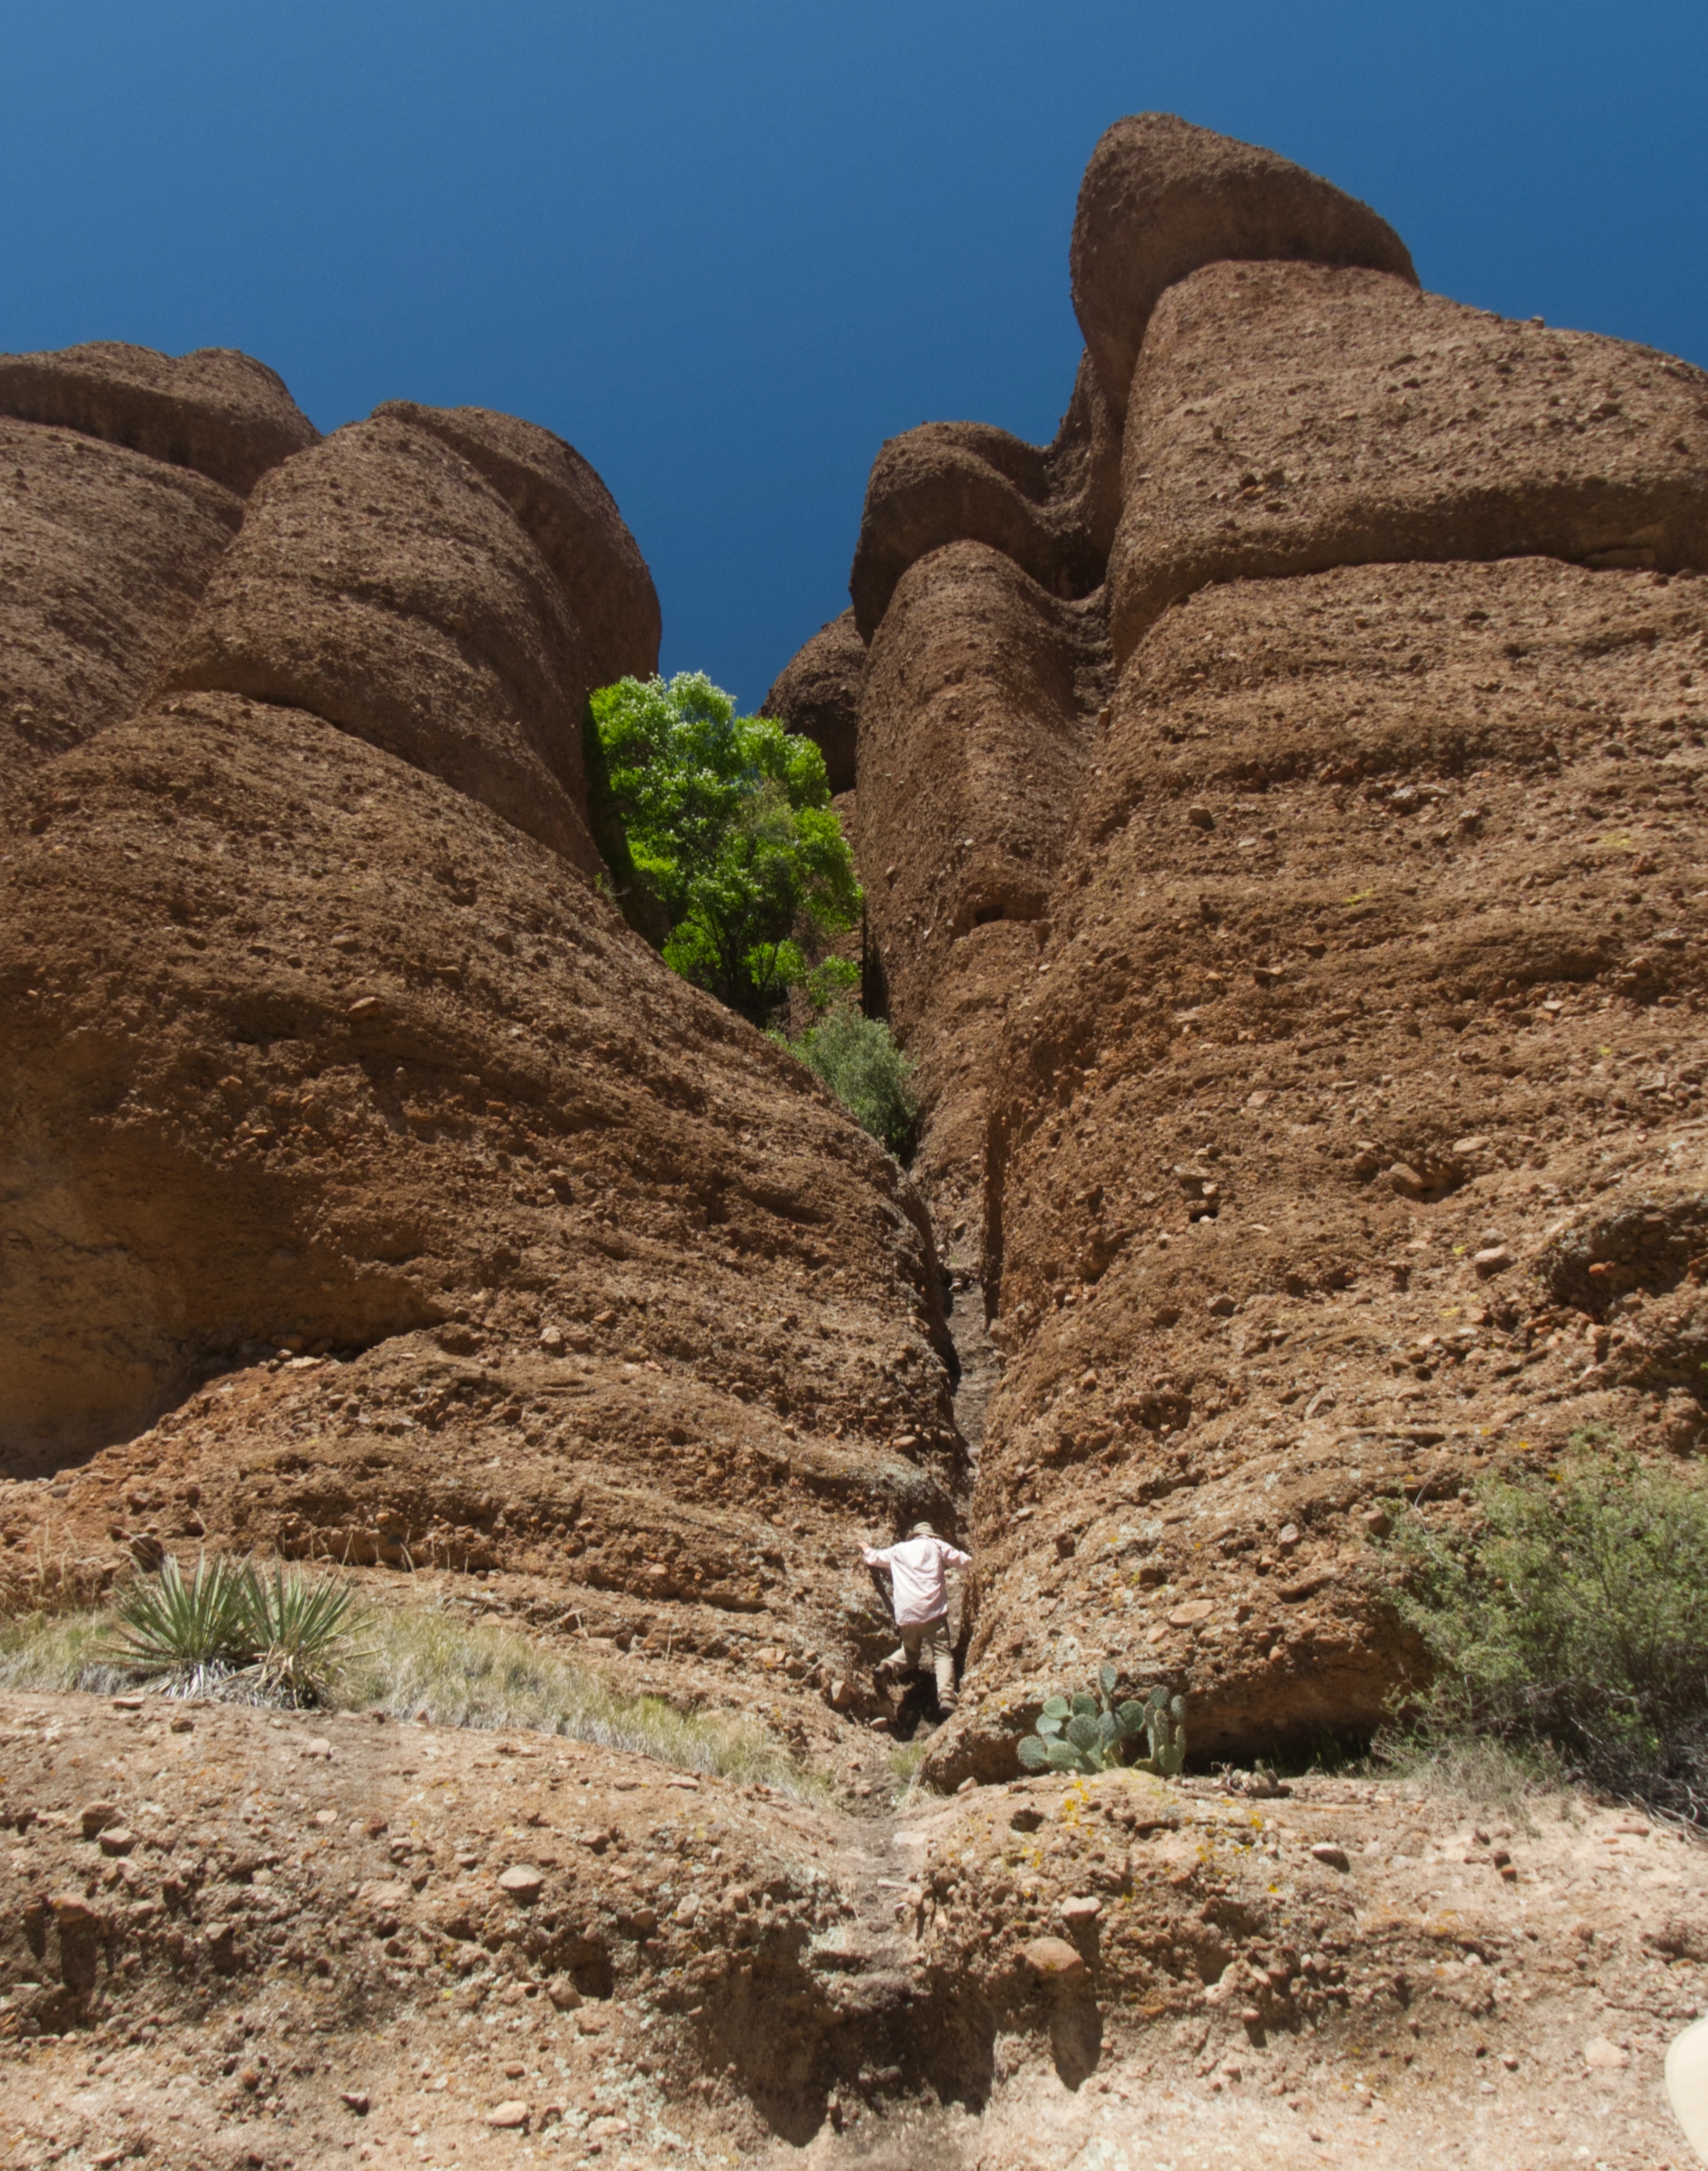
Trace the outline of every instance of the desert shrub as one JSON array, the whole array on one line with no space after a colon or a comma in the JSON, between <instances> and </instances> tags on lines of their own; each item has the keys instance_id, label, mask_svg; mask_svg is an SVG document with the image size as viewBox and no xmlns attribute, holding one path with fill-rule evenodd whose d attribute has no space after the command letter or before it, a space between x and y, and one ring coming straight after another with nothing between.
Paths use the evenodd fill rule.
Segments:
<instances>
[{"instance_id":1,"label":"desert shrub","mask_svg":"<svg viewBox=\"0 0 1708 2171\"><path fill-rule=\"evenodd\" d=\"M840 1005L788 1045L849 1109L863 1127L899 1157L911 1147L917 1118L917 1105L912 1084L913 1065L896 1045L885 1021L866 1017L849 1005Z\"/></svg>"},{"instance_id":2,"label":"desert shrub","mask_svg":"<svg viewBox=\"0 0 1708 2171\"><path fill-rule=\"evenodd\" d=\"M1708 1585L1708 1492L1676 1469L1646 1467L1629 1456L1579 1450L1558 1471L1479 1483L1471 1525L1450 1534L1417 1510L1401 1517L1389 1546L1404 1572L1398 1610L1425 1642L1434 1664L1433 1682L1410 1715L1420 1731L1438 1740L1480 1734L1611 1792L1708 1822L1708 1645L1701 1633L1702 1593Z\"/></svg>"},{"instance_id":3,"label":"desert shrub","mask_svg":"<svg viewBox=\"0 0 1708 2171\"><path fill-rule=\"evenodd\" d=\"M350 1658L354 1587L334 1578L275 1567L270 1580L248 1562L203 1556L190 1578L168 1554L157 1573L133 1581L114 1602L114 1626L95 1656L140 1678L155 1680L167 1694L222 1694L295 1708L326 1702L336 1671Z\"/></svg>"},{"instance_id":4,"label":"desert shrub","mask_svg":"<svg viewBox=\"0 0 1708 2171\"><path fill-rule=\"evenodd\" d=\"M672 967L757 1024L764 1025L793 987L808 981L814 968L806 952L858 924L862 900L848 844L833 809L823 755L811 740L787 733L771 719L736 716L730 698L697 672L644 682L629 677L592 695L590 770L596 829L622 888L640 887L663 920L662 955ZM630 916L644 928L649 915L630 906Z\"/></svg>"},{"instance_id":5,"label":"desert shrub","mask_svg":"<svg viewBox=\"0 0 1708 2171\"><path fill-rule=\"evenodd\" d=\"M339 1671L348 1667L356 1655L351 1638L357 1618L357 1591L351 1583L333 1578L308 1575L276 1565L270 1578L255 1570L248 1575L246 1638L252 1654L243 1670L253 1680L261 1699L303 1708L328 1701Z\"/></svg>"}]
</instances>

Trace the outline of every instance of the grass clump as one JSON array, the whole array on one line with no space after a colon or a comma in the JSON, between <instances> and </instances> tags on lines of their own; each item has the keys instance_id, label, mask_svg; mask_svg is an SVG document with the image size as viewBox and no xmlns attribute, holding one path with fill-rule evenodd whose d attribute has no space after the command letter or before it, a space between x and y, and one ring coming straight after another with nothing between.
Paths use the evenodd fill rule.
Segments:
<instances>
[{"instance_id":1,"label":"grass clump","mask_svg":"<svg viewBox=\"0 0 1708 2171\"><path fill-rule=\"evenodd\" d=\"M848 1004L840 1004L794 1041L785 1043L843 1103L861 1126L900 1158L912 1148L919 1110L912 1080L914 1065L896 1045L885 1021L867 1017Z\"/></svg>"},{"instance_id":2,"label":"grass clump","mask_svg":"<svg viewBox=\"0 0 1708 2171\"><path fill-rule=\"evenodd\" d=\"M1708 1821L1708 1649L1699 1618L1708 1576L1708 1493L1680 1472L1581 1448L1557 1471L1479 1483L1470 1527L1449 1534L1416 1510L1400 1518L1389 1548L1405 1574L1398 1610L1425 1643L1435 1666L1432 1684L1409 1715L1416 1733L1412 1755L1454 1753L1462 1763L1470 1740L1499 1745L1518 1770L1576 1780L1700 1823Z\"/></svg>"},{"instance_id":3,"label":"grass clump","mask_svg":"<svg viewBox=\"0 0 1708 2171\"><path fill-rule=\"evenodd\" d=\"M684 1710L661 1698L624 1690L596 1665L536 1643L523 1634L492 1625L464 1623L446 1609L399 1609L376 1613L368 1623L367 1650L345 1679L342 1700L405 1717L424 1714L435 1723L466 1727L530 1729L649 1756L679 1767L770 1787L794 1798L818 1799L827 1791L820 1779L799 1766L772 1735L737 1714Z\"/></svg>"},{"instance_id":4,"label":"grass clump","mask_svg":"<svg viewBox=\"0 0 1708 2171\"><path fill-rule=\"evenodd\" d=\"M136 1579L110 1607L56 1614L39 1610L0 1618L0 1691L110 1692L143 1681L164 1692L286 1707L374 1709L446 1726L537 1731L647 1756L675 1767L766 1786L794 1799L826 1800L830 1788L758 1724L736 1714L685 1710L660 1698L624 1689L596 1663L537 1644L518 1631L464 1621L447 1608L377 1607L359 1613L354 1584L278 1567L266 1576L250 1562L204 1562L189 1578L169 1559L159 1575Z\"/></svg>"},{"instance_id":5,"label":"grass clump","mask_svg":"<svg viewBox=\"0 0 1708 2171\"><path fill-rule=\"evenodd\" d=\"M270 1580L250 1562L203 1556L189 1579L169 1554L156 1575L136 1578L119 1596L113 1606L115 1626L99 1654L137 1678L155 1680L168 1695L218 1693L286 1707L306 1708L328 1702L336 1675L350 1659L357 1593L348 1582L275 1566Z\"/></svg>"}]
</instances>

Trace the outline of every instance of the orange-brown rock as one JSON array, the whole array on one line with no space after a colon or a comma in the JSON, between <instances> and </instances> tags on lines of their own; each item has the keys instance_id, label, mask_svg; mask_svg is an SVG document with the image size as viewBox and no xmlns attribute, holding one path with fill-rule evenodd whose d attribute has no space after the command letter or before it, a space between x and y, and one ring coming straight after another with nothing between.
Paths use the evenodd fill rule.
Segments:
<instances>
[{"instance_id":1,"label":"orange-brown rock","mask_svg":"<svg viewBox=\"0 0 1708 2171\"><path fill-rule=\"evenodd\" d=\"M839 795L854 790L858 714L868 655L850 609L825 625L800 649L770 688L759 713L777 719L789 732L811 738L824 755L832 794Z\"/></svg>"},{"instance_id":2,"label":"orange-brown rock","mask_svg":"<svg viewBox=\"0 0 1708 2171\"><path fill-rule=\"evenodd\" d=\"M1099 140L1082 182L1070 249L1073 302L1101 388L1117 420L1127 411L1130 383L1152 312L1165 290L1204 265L1223 260L1294 259L1363 267L1416 283L1411 258L1401 238L1371 208L1274 152L1216 134L1169 114L1148 113L1117 120Z\"/></svg>"},{"instance_id":3,"label":"orange-brown rock","mask_svg":"<svg viewBox=\"0 0 1708 2171\"><path fill-rule=\"evenodd\" d=\"M396 417L439 438L474 466L500 494L556 575L586 639L593 682L602 686L627 675L649 679L657 670L661 626L659 603L649 569L608 488L588 462L566 441L536 424L479 408L443 409L401 401L383 403L375 415Z\"/></svg>"},{"instance_id":4,"label":"orange-brown rock","mask_svg":"<svg viewBox=\"0 0 1708 2171\"><path fill-rule=\"evenodd\" d=\"M1175 597L1237 576L1306 574L1348 562L1493 559L1541 553L1599 567L1708 567L1708 375L1686 363L1620 341L1512 322L1414 289L1391 275L1301 263L1220 263L1201 270L1169 290L1153 315L1133 378L1124 463L1124 510L1110 564L1114 648L1119 662Z\"/></svg>"},{"instance_id":5,"label":"orange-brown rock","mask_svg":"<svg viewBox=\"0 0 1708 2171\"><path fill-rule=\"evenodd\" d=\"M234 349L203 349L178 358L121 342L94 342L54 352L0 355L0 414L32 423L67 428L201 473L240 494L246 494L263 472L317 441L318 433L297 407L276 372Z\"/></svg>"},{"instance_id":6,"label":"orange-brown rock","mask_svg":"<svg viewBox=\"0 0 1708 2171\"><path fill-rule=\"evenodd\" d=\"M23 771L131 712L165 654L181 634L215 563L230 542L243 515L240 497L202 475L72 430L0 417L0 763L9 789Z\"/></svg>"},{"instance_id":7,"label":"orange-brown rock","mask_svg":"<svg viewBox=\"0 0 1708 2171\"><path fill-rule=\"evenodd\" d=\"M495 487L435 430L390 415L348 427L269 475L253 495L238 541L220 566L189 629L161 678L165 690L222 690L310 712L441 778L591 875L601 865L587 831L582 771L582 717L594 674L588 642L561 582Z\"/></svg>"},{"instance_id":8,"label":"orange-brown rock","mask_svg":"<svg viewBox=\"0 0 1708 2171\"><path fill-rule=\"evenodd\" d=\"M52 1498L12 1488L96 1548L209 1541L340 1559L493 1568L532 1577L614 1632L680 1616L678 1649L763 1634L796 1670L856 1665L871 1596L849 1534L923 1513L949 1521L956 1450L929 1229L900 1173L790 1057L669 973L570 868L441 781L299 710L199 695L117 727L37 774L30 803L46 818L6 841L4 964L6 1256L0 1425L12 1473L61 1473Z\"/></svg>"},{"instance_id":9,"label":"orange-brown rock","mask_svg":"<svg viewBox=\"0 0 1708 2171\"><path fill-rule=\"evenodd\" d=\"M1483 566L1382 566L1209 588L1162 617L1131 661L1092 758L1034 989L1012 1004L995 1080L987 1271L1011 1368L992 1402L975 1529L982 1570L971 1687L990 1701L931 1756L942 1772L999 1769L1026 1703L1108 1656L1133 1680L1168 1678L1189 1695L1195 1754L1229 1756L1376 1724L1409 1665L1370 1536L1401 1496L1440 1501L1503 1459L1554 1457L1584 1424L1655 1449L1696 1437L1708 1323L1688 1263L1700 1220L1704 920L1693 868L1708 696L1697 666L1708 623L1708 582L1529 560Z\"/></svg>"},{"instance_id":10,"label":"orange-brown rock","mask_svg":"<svg viewBox=\"0 0 1708 2171\"><path fill-rule=\"evenodd\" d=\"M1101 584L1119 503L1120 425L1087 365L1082 362L1070 406L1052 445L1036 448L998 429L971 423L928 424L884 443L871 472L850 583L855 624L862 639L870 642L906 570L930 553L955 541L974 541L1003 553L1054 596L1086 597Z\"/></svg>"},{"instance_id":11,"label":"orange-brown rock","mask_svg":"<svg viewBox=\"0 0 1708 2171\"><path fill-rule=\"evenodd\" d=\"M1064 604L1033 581L1008 554L966 541L932 553L904 576L873 648L861 706L858 861L866 888L869 948L882 967L881 998L898 1036L918 1063L923 1123L917 1168L945 1231L976 1251L982 1180L986 1095L1008 1002L1035 973L1058 859L1065 844L1096 707L1108 688L1100 663L1104 631L1097 601Z\"/></svg>"}]
</instances>

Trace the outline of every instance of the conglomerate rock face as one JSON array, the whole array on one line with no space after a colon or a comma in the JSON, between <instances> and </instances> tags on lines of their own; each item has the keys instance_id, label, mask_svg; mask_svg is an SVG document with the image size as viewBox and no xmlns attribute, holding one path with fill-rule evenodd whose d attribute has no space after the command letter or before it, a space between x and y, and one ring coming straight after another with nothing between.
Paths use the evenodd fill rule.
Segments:
<instances>
[{"instance_id":1,"label":"conglomerate rock face","mask_svg":"<svg viewBox=\"0 0 1708 2171\"><path fill-rule=\"evenodd\" d=\"M1299 263L1215 263L1170 288L1152 317L1132 384L1124 460L1124 512L1109 566L1114 647L1122 662L1171 601L1224 580L1311 572L1352 563L1493 560L1544 554L1602 569L1699 567L1708 561L1708 375L1676 359L1605 338L1515 323L1416 290L1390 275Z\"/></svg>"},{"instance_id":2,"label":"conglomerate rock face","mask_svg":"<svg viewBox=\"0 0 1708 2171\"><path fill-rule=\"evenodd\" d=\"M263 476L141 704L28 773L12 794L0 864L0 1194L5 1200L0 1420L13 1557L61 1532L91 1588L165 1549L208 1544L387 1568L512 1576L588 1634L784 1683L827 1727L832 1688L865 1707L886 1629L849 1535L928 1513L952 1526L959 1463L941 1290L927 1216L905 1176L793 1059L667 971L599 892L579 765L585 693L601 671L654 667L652 584L606 492L561 440L505 417L406 408L336 432ZM194 478L149 456L97 444L89 457L133 478L143 506ZM67 433L28 424L58 459ZM62 566L37 561L43 596Z\"/></svg>"},{"instance_id":3,"label":"conglomerate rock face","mask_svg":"<svg viewBox=\"0 0 1708 2171\"><path fill-rule=\"evenodd\" d=\"M75 432L0 416L0 794L9 793L24 772L130 713L177 640L241 521L244 503L234 492L198 473Z\"/></svg>"},{"instance_id":4,"label":"conglomerate rock face","mask_svg":"<svg viewBox=\"0 0 1708 2171\"><path fill-rule=\"evenodd\" d=\"M1087 171L1071 262L1086 358L1050 448L966 422L910 432L878 455L843 616L806 644L766 706L823 746L867 892L863 989L918 1062L922 1140L905 1174L783 1050L673 976L616 911L588 823L581 736L590 688L657 666L658 600L608 491L568 444L515 417L395 403L322 440L260 364L105 345L0 360L0 1589L101 1593L133 1567L213 1548L343 1563L392 1602L511 1615L631 1695L747 1712L858 1806L889 1782L874 1666L891 1631L854 1546L927 1516L972 1544L960 1708L930 1741L927 1781L995 1783L893 1828L574 1746L514 1783L474 1743L216 1712L77 1714L109 1800L58 1755L67 1699L16 1698L0 2039L36 2041L50 2083L60 2034L186 2028L243 1999L206 2093L166 2111L197 2146L341 2162L354 2129L325 2127L328 2038L349 2070L337 2112L424 2155L437 2093L447 2146L559 2121L616 2162L646 2133L874 2161L873 2124L907 2101L922 2160L1032 2166L1043 2127L1075 2149L1141 2134L1127 2084L1168 2075L1171 2145L1221 2135L1265 2157L1362 2161L1368 2135L1318 2107L1341 2081L1376 2123L1375 2056L1410 2113L1395 2163L1433 2163L1429 2093L1497 2043L1511 2101L1477 2113L1487 2160L1531 2161L1529 2109L1593 2137L1615 2093L1631 2115L1708 1941L1659 1844L1637 1908L1609 1854L1631 1825L1515 1852L1393 1790L1307 1781L1284 1818L1211 1782L1016 1780L1016 1743L1044 1698L1114 1663L1125 1688L1183 1691L1198 1765L1368 1735L1416 1673L1377 1548L1401 1499L1459 1529L1479 1473L1548 1464L1575 1439L1694 1454L1708 1403L1701 797L1708 760L1708 379L1647 349L1498 319L1419 291L1403 244L1368 207L1272 155L1153 114L1116 124ZM1645 2025L1567 2045L1582 2104L1553 2078L1575 2022L1549 1984L1581 1972ZM50 2124L93 2149L114 2092Z\"/></svg>"},{"instance_id":5,"label":"conglomerate rock face","mask_svg":"<svg viewBox=\"0 0 1708 2171\"><path fill-rule=\"evenodd\" d=\"M850 609L827 624L800 649L769 690L760 713L777 720L790 732L811 738L824 755L832 794L838 796L854 789L859 709L867 652Z\"/></svg>"},{"instance_id":6,"label":"conglomerate rock face","mask_svg":"<svg viewBox=\"0 0 1708 2171\"><path fill-rule=\"evenodd\" d=\"M915 1170L949 1249L983 1239L983 1295L1007 1368L990 1401L974 1505L979 1567L965 1698L925 1766L940 1781L1003 1774L1038 1699L1103 1662L1188 1691L1196 1754L1229 1757L1374 1728L1414 1670L1375 1545L1401 1493L1449 1504L1491 1464L1556 1452L1575 1431L1687 1448L1702 1424L1694 1242L1701 1187L1697 799L1708 698L1708 378L1688 364L1605 337L1510 322L1420 291L1402 242L1366 206L1271 155L1148 115L1116 125L1092 156L1074 231L1074 295L1088 345L1071 411L1100 520L1062 518L1059 453L961 424L909 433L878 456L850 584L869 651L858 723L859 865L868 896L866 981L918 1064L924 1119Z\"/></svg>"},{"instance_id":7,"label":"conglomerate rock face","mask_svg":"<svg viewBox=\"0 0 1708 2171\"><path fill-rule=\"evenodd\" d=\"M0 414L42 425L60 427L132 449L164 463L192 469L245 496L265 472L316 442L319 434L294 403L282 380L269 367L235 350L205 348L177 359L123 342L94 342L57 352L0 356Z\"/></svg>"},{"instance_id":8,"label":"conglomerate rock face","mask_svg":"<svg viewBox=\"0 0 1708 2171\"><path fill-rule=\"evenodd\" d=\"M500 493L439 434L393 415L348 426L268 476L252 496L239 537L216 569L197 614L161 677L164 690L221 690L311 713L444 779L558 851L591 878L601 863L588 834L581 770L583 712L594 676L589 646L568 595Z\"/></svg>"},{"instance_id":9,"label":"conglomerate rock face","mask_svg":"<svg viewBox=\"0 0 1708 2171\"><path fill-rule=\"evenodd\" d=\"M983 1212L979 1183L987 1096L1009 998L1034 973L1100 698L1108 692L1107 631L1097 603L1062 603L1003 553L983 543L960 542L931 553L906 573L873 646L861 705L858 855L866 883L868 952L878 963L886 1012L917 1063L924 1118L915 1168L951 1244L976 1256Z\"/></svg>"}]
</instances>

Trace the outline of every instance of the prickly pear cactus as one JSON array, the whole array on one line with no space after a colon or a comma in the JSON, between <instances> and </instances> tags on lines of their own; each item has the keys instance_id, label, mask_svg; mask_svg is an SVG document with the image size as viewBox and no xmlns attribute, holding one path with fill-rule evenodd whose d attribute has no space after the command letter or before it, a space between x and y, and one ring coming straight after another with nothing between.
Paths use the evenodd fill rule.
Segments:
<instances>
[{"instance_id":1,"label":"prickly pear cactus","mask_svg":"<svg viewBox=\"0 0 1708 2171\"><path fill-rule=\"evenodd\" d=\"M1116 1707L1110 1702L1119 1677L1111 1665L1100 1668L1097 1693L1081 1691L1070 1698L1054 1695L1043 1705L1034 1731L1017 1746L1020 1763L1029 1770L1094 1773L1122 1766L1172 1777L1182 1769L1185 1752L1185 1702L1158 1688L1143 1702L1129 1699ZM1142 1735L1148 1754L1129 1760L1126 1749Z\"/></svg>"}]
</instances>

